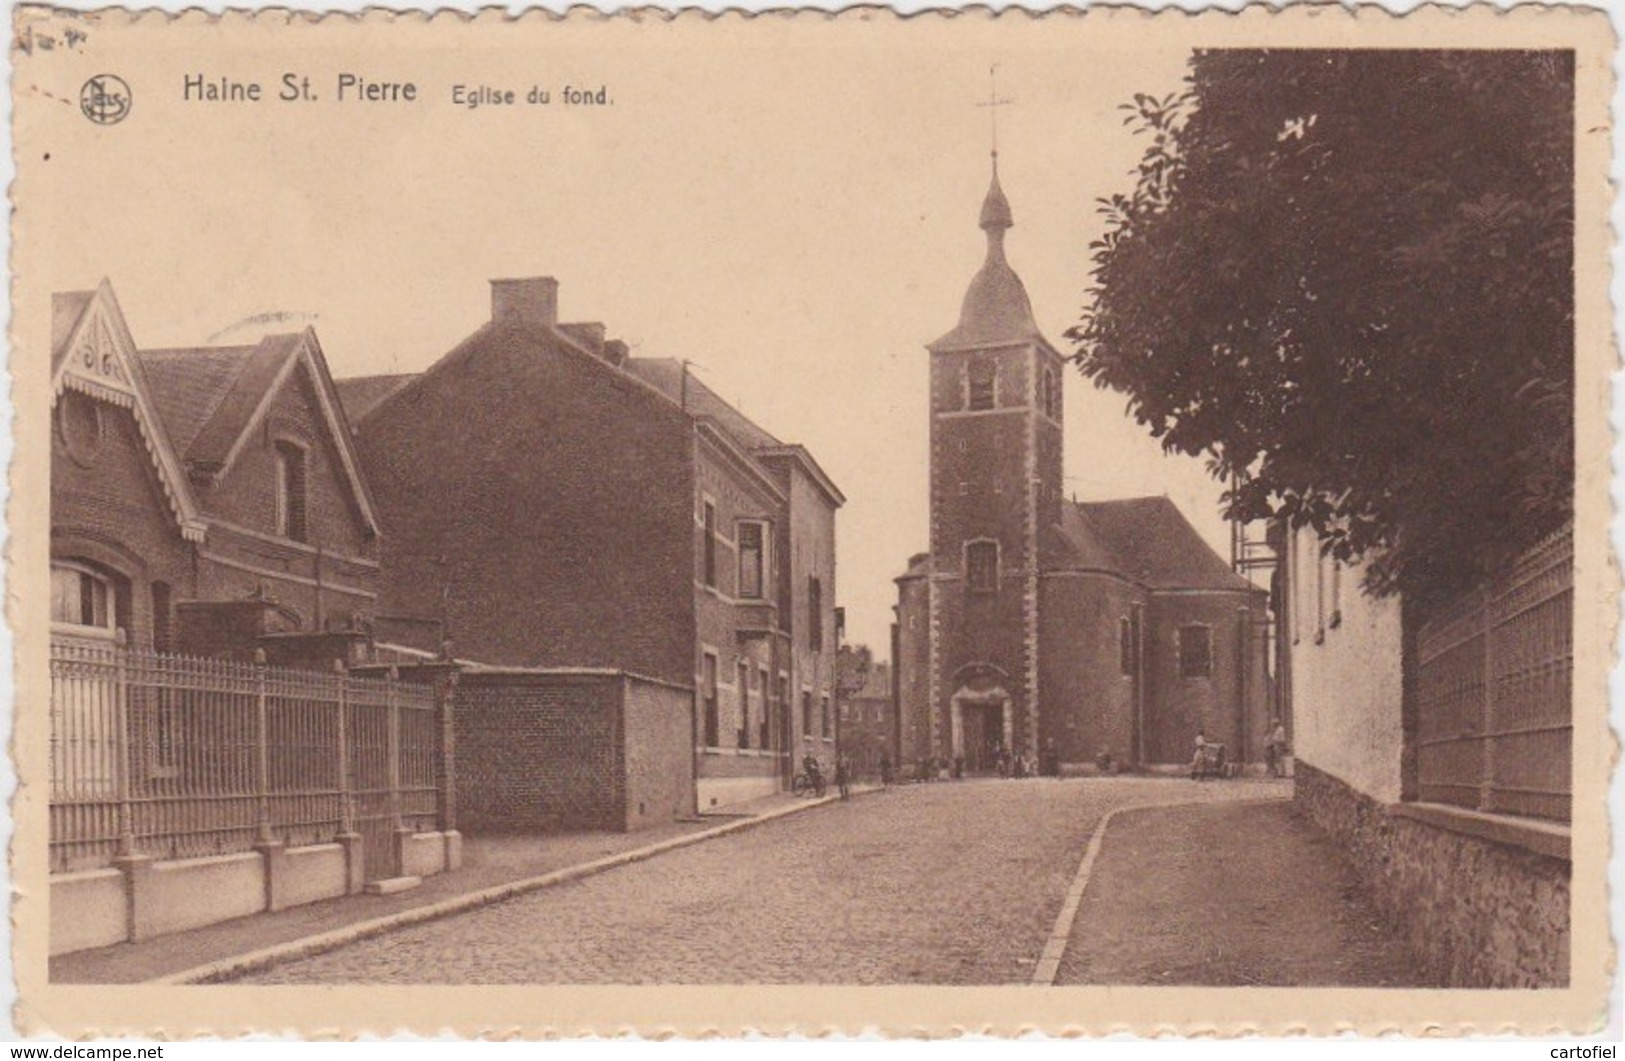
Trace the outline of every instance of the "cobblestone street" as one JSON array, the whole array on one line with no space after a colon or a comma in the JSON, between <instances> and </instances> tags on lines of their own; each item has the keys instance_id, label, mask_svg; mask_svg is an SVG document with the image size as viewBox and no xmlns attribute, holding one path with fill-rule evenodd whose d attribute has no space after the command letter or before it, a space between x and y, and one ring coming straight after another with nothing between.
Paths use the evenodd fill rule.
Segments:
<instances>
[{"instance_id":1,"label":"cobblestone street","mask_svg":"<svg viewBox=\"0 0 1625 1061\"><path fill-rule=\"evenodd\" d=\"M1281 786L1246 781L1199 785L1184 781L1121 779L1082 781L984 781L906 786L817 809L568 884L263 971L249 983L907 983L974 984L1028 983L1092 832L1103 814L1117 807L1196 800L1233 800L1285 794Z\"/></svg>"}]
</instances>

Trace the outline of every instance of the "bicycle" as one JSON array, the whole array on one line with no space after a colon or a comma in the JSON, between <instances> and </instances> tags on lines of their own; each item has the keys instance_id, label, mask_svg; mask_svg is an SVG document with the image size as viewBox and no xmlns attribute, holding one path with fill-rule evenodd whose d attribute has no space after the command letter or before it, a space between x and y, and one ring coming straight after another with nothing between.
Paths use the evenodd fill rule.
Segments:
<instances>
[{"instance_id":1,"label":"bicycle","mask_svg":"<svg viewBox=\"0 0 1625 1061\"><path fill-rule=\"evenodd\" d=\"M813 772L802 770L793 776L791 789L793 794L799 796L809 796L815 798L821 798L826 794L827 783L821 772Z\"/></svg>"}]
</instances>

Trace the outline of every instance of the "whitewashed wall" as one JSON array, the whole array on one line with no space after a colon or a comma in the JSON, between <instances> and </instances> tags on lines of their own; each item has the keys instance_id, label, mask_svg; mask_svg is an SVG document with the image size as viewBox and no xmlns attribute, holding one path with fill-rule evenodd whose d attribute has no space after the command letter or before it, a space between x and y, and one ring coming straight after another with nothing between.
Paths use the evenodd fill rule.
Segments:
<instances>
[{"instance_id":1,"label":"whitewashed wall","mask_svg":"<svg viewBox=\"0 0 1625 1061\"><path fill-rule=\"evenodd\" d=\"M1371 600L1359 590L1363 572L1358 568L1341 568L1320 556L1315 536L1306 529L1295 534L1288 559L1293 590L1288 619L1292 641L1293 751L1297 760L1332 775L1374 799L1388 802L1400 799L1401 743L1401 632L1399 599Z\"/></svg>"}]
</instances>

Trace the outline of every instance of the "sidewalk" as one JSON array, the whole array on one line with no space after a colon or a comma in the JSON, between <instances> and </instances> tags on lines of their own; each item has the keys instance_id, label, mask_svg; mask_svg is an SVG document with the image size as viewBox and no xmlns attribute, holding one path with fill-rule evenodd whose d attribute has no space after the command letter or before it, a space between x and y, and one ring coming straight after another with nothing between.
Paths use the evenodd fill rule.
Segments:
<instances>
[{"instance_id":1,"label":"sidewalk","mask_svg":"<svg viewBox=\"0 0 1625 1061\"><path fill-rule=\"evenodd\" d=\"M1444 986L1427 981L1403 939L1383 924L1345 854L1287 799L1266 802L1186 804L1123 810L1107 827L1059 967L1058 984L1409 987Z\"/></svg>"},{"instance_id":2,"label":"sidewalk","mask_svg":"<svg viewBox=\"0 0 1625 1061\"><path fill-rule=\"evenodd\" d=\"M573 879L645 857L833 802L834 794L817 801L781 793L721 808L695 819L629 833L590 832L531 836L465 837L463 868L426 879L420 887L388 896L356 895L258 915L142 941L52 957L48 973L52 983L137 983L156 979L327 934L370 933L381 927L370 923L393 917L414 920L435 915L435 908L498 901L507 895L481 895L505 889L508 895ZM879 786L853 785L855 795Z\"/></svg>"}]
</instances>

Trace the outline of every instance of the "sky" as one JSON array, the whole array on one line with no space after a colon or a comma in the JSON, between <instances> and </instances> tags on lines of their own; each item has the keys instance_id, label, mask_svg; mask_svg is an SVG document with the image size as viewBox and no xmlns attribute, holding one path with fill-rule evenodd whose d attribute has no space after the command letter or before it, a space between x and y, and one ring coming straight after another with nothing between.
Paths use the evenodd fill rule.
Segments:
<instances>
[{"instance_id":1,"label":"sky","mask_svg":"<svg viewBox=\"0 0 1625 1061\"><path fill-rule=\"evenodd\" d=\"M264 34L236 56L210 55L173 28L158 47L136 48L141 35L91 43L88 55L21 64L17 93L73 96L88 71L122 70L137 104L118 127L94 127L69 108L36 108L18 129L32 214L19 216L19 251L36 263L18 281L19 313L48 314L49 293L111 281L140 347L236 341L313 322L335 377L424 370L488 317L490 277L556 276L564 320L600 320L638 356L689 358L703 381L783 441L805 444L849 499L838 517L837 593L851 642L886 647L897 574L927 543L927 343L950 329L986 244L975 222L989 176L989 65L998 68L1000 176L1016 217L1006 245L1044 331L1056 345L1083 308L1097 198L1128 189L1141 146L1116 109L1135 93L1177 89L1187 52L1090 46L1090 38L1032 31L1030 19L968 34L941 20L905 45L882 48L857 19L797 33L760 18L723 49L654 25L613 35L582 21L532 38L403 33L387 52L342 26ZM1167 493L1223 556L1229 545L1214 485L1197 461L1170 457L1125 415L1125 399L1070 373L1066 383L1066 488L1082 500ZM307 73L323 98L310 103L205 104L182 99L186 75L257 80L273 95L284 71ZM417 104L341 103L330 97L340 72L417 83ZM453 85L551 89L553 105L467 108L451 104ZM605 88L608 105L565 107L557 100L564 85Z\"/></svg>"}]
</instances>

